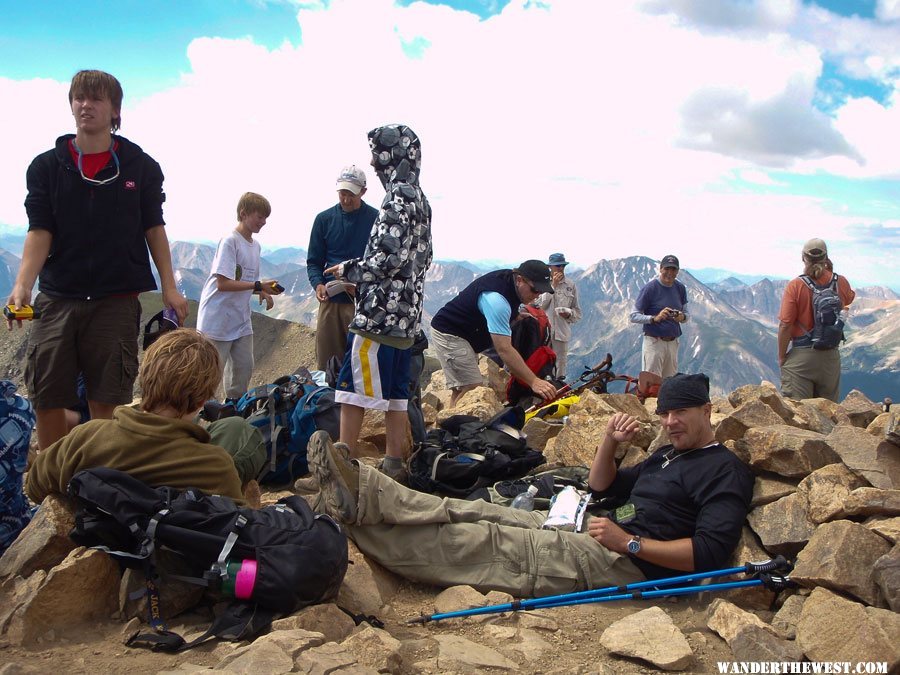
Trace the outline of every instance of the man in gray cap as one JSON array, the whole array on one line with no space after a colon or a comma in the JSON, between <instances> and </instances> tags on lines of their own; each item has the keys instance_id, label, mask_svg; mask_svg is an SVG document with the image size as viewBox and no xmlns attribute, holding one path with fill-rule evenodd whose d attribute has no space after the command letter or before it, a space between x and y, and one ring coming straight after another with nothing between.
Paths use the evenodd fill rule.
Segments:
<instances>
[{"instance_id":1,"label":"man in gray cap","mask_svg":"<svg viewBox=\"0 0 900 675\"><path fill-rule=\"evenodd\" d=\"M332 355L342 360L345 352L349 325L354 316L353 284L327 283L334 280L333 276L324 274L324 269L342 261L361 257L364 253L372 226L378 214L377 210L362 200L366 190L366 174L354 165L341 170L336 182L338 203L316 216L311 232L307 257L307 272L310 284L319 303L316 328L316 368L324 371Z\"/></svg>"},{"instance_id":2,"label":"man in gray cap","mask_svg":"<svg viewBox=\"0 0 900 675\"><path fill-rule=\"evenodd\" d=\"M754 478L747 466L716 440L710 422L709 381L705 375L677 375L664 381L659 394L657 412L670 441L639 465L619 470L613 460L620 443L632 441L640 426L636 418L620 412L611 417L590 469L589 485L598 497L614 497L621 505L605 517L590 519L585 533L542 528L548 513L523 511L485 502L442 498L404 488L364 463L350 462L324 432L316 432L309 443L309 466L322 491L314 508L343 522L360 550L389 569L413 581L447 586L465 583L482 591L501 590L518 597L540 596L717 569L725 565L739 539L752 494Z\"/></svg>"},{"instance_id":3,"label":"man in gray cap","mask_svg":"<svg viewBox=\"0 0 900 675\"><path fill-rule=\"evenodd\" d=\"M841 364L838 345L843 338L843 312L853 301L855 294L846 278L833 273L826 243L815 237L805 243L802 252L805 273L789 282L785 289L779 314L778 345L778 361L781 368L782 393L786 398L803 399L819 397L837 401L839 396Z\"/></svg>"},{"instance_id":4,"label":"man in gray cap","mask_svg":"<svg viewBox=\"0 0 900 675\"><path fill-rule=\"evenodd\" d=\"M551 346L557 357L556 370L557 378L562 379L566 378L568 344L571 338L572 326L581 319L582 313L578 300L577 288L573 282L565 277L565 267L569 264L563 253L552 253L548 262L551 274L552 293L543 293L539 300L539 305L547 314L550 322L552 342Z\"/></svg>"},{"instance_id":5,"label":"man in gray cap","mask_svg":"<svg viewBox=\"0 0 900 675\"><path fill-rule=\"evenodd\" d=\"M688 316L686 312L687 298L685 285L676 279L680 266L678 258L673 255L667 255L660 260L658 277L650 281L641 289L630 317L633 323L643 324L642 363L642 370L653 373L663 378L673 376L678 371L678 339L682 333L680 324L688 320Z\"/></svg>"}]
</instances>

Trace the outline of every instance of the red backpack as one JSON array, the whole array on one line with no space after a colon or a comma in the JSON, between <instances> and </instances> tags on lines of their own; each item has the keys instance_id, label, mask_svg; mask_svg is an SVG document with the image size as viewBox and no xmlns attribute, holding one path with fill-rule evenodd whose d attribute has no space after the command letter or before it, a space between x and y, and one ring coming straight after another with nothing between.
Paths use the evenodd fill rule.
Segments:
<instances>
[{"instance_id":1,"label":"red backpack","mask_svg":"<svg viewBox=\"0 0 900 675\"><path fill-rule=\"evenodd\" d=\"M555 372L557 356L550 346L551 340L551 329L548 317L542 309L529 305L523 305L525 312L521 311L512 323L512 345L521 356L530 370L541 378L552 377ZM507 401L514 406L520 399L532 395L531 388L525 383L514 377L509 380L507 388Z\"/></svg>"}]
</instances>

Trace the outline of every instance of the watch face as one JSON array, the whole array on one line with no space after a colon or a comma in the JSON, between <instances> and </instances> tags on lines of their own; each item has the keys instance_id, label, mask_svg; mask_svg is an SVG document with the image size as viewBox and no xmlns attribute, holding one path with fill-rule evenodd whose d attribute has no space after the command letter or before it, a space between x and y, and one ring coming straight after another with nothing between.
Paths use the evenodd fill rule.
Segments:
<instances>
[{"instance_id":1,"label":"watch face","mask_svg":"<svg viewBox=\"0 0 900 675\"><path fill-rule=\"evenodd\" d=\"M629 553L634 554L638 553L641 548L641 544L639 540L633 539L628 542L627 547Z\"/></svg>"}]
</instances>

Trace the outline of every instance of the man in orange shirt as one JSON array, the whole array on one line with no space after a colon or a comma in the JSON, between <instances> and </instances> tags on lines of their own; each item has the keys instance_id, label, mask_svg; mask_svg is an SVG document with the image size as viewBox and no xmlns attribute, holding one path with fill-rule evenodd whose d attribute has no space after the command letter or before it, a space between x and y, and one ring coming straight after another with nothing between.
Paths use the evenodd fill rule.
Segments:
<instances>
[{"instance_id":1,"label":"man in orange shirt","mask_svg":"<svg viewBox=\"0 0 900 675\"><path fill-rule=\"evenodd\" d=\"M845 310L856 296L845 277L833 274L825 242L820 239L810 239L803 247L802 258L804 265L804 274L790 281L785 290L779 314L778 345L778 360L781 368L782 394L787 398L800 399L820 397L838 401L841 363L838 347L824 349L813 345L812 334L814 325L813 306L813 293L802 277L806 277L820 288L828 287L837 276L837 293Z\"/></svg>"}]
</instances>

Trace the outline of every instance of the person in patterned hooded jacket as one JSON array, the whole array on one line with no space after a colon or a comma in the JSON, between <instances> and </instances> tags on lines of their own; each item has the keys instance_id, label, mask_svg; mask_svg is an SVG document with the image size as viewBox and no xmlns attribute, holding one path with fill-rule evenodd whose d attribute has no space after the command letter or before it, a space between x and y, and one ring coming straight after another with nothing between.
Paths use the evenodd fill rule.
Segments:
<instances>
[{"instance_id":1,"label":"person in patterned hooded jacket","mask_svg":"<svg viewBox=\"0 0 900 675\"><path fill-rule=\"evenodd\" d=\"M336 401L342 403L340 440L354 451L363 420L364 408L385 411L386 455L381 469L388 475L402 481L404 474L402 461L406 437L410 349L421 321L425 274L432 261L431 208L419 184L421 148L418 136L407 125L391 124L371 130L368 135L374 169L386 191L378 217L373 225L363 258L345 261L324 271L356 284L355 315L349 327L347 349L336 387Z\"/></svg>"}]
</instances>

